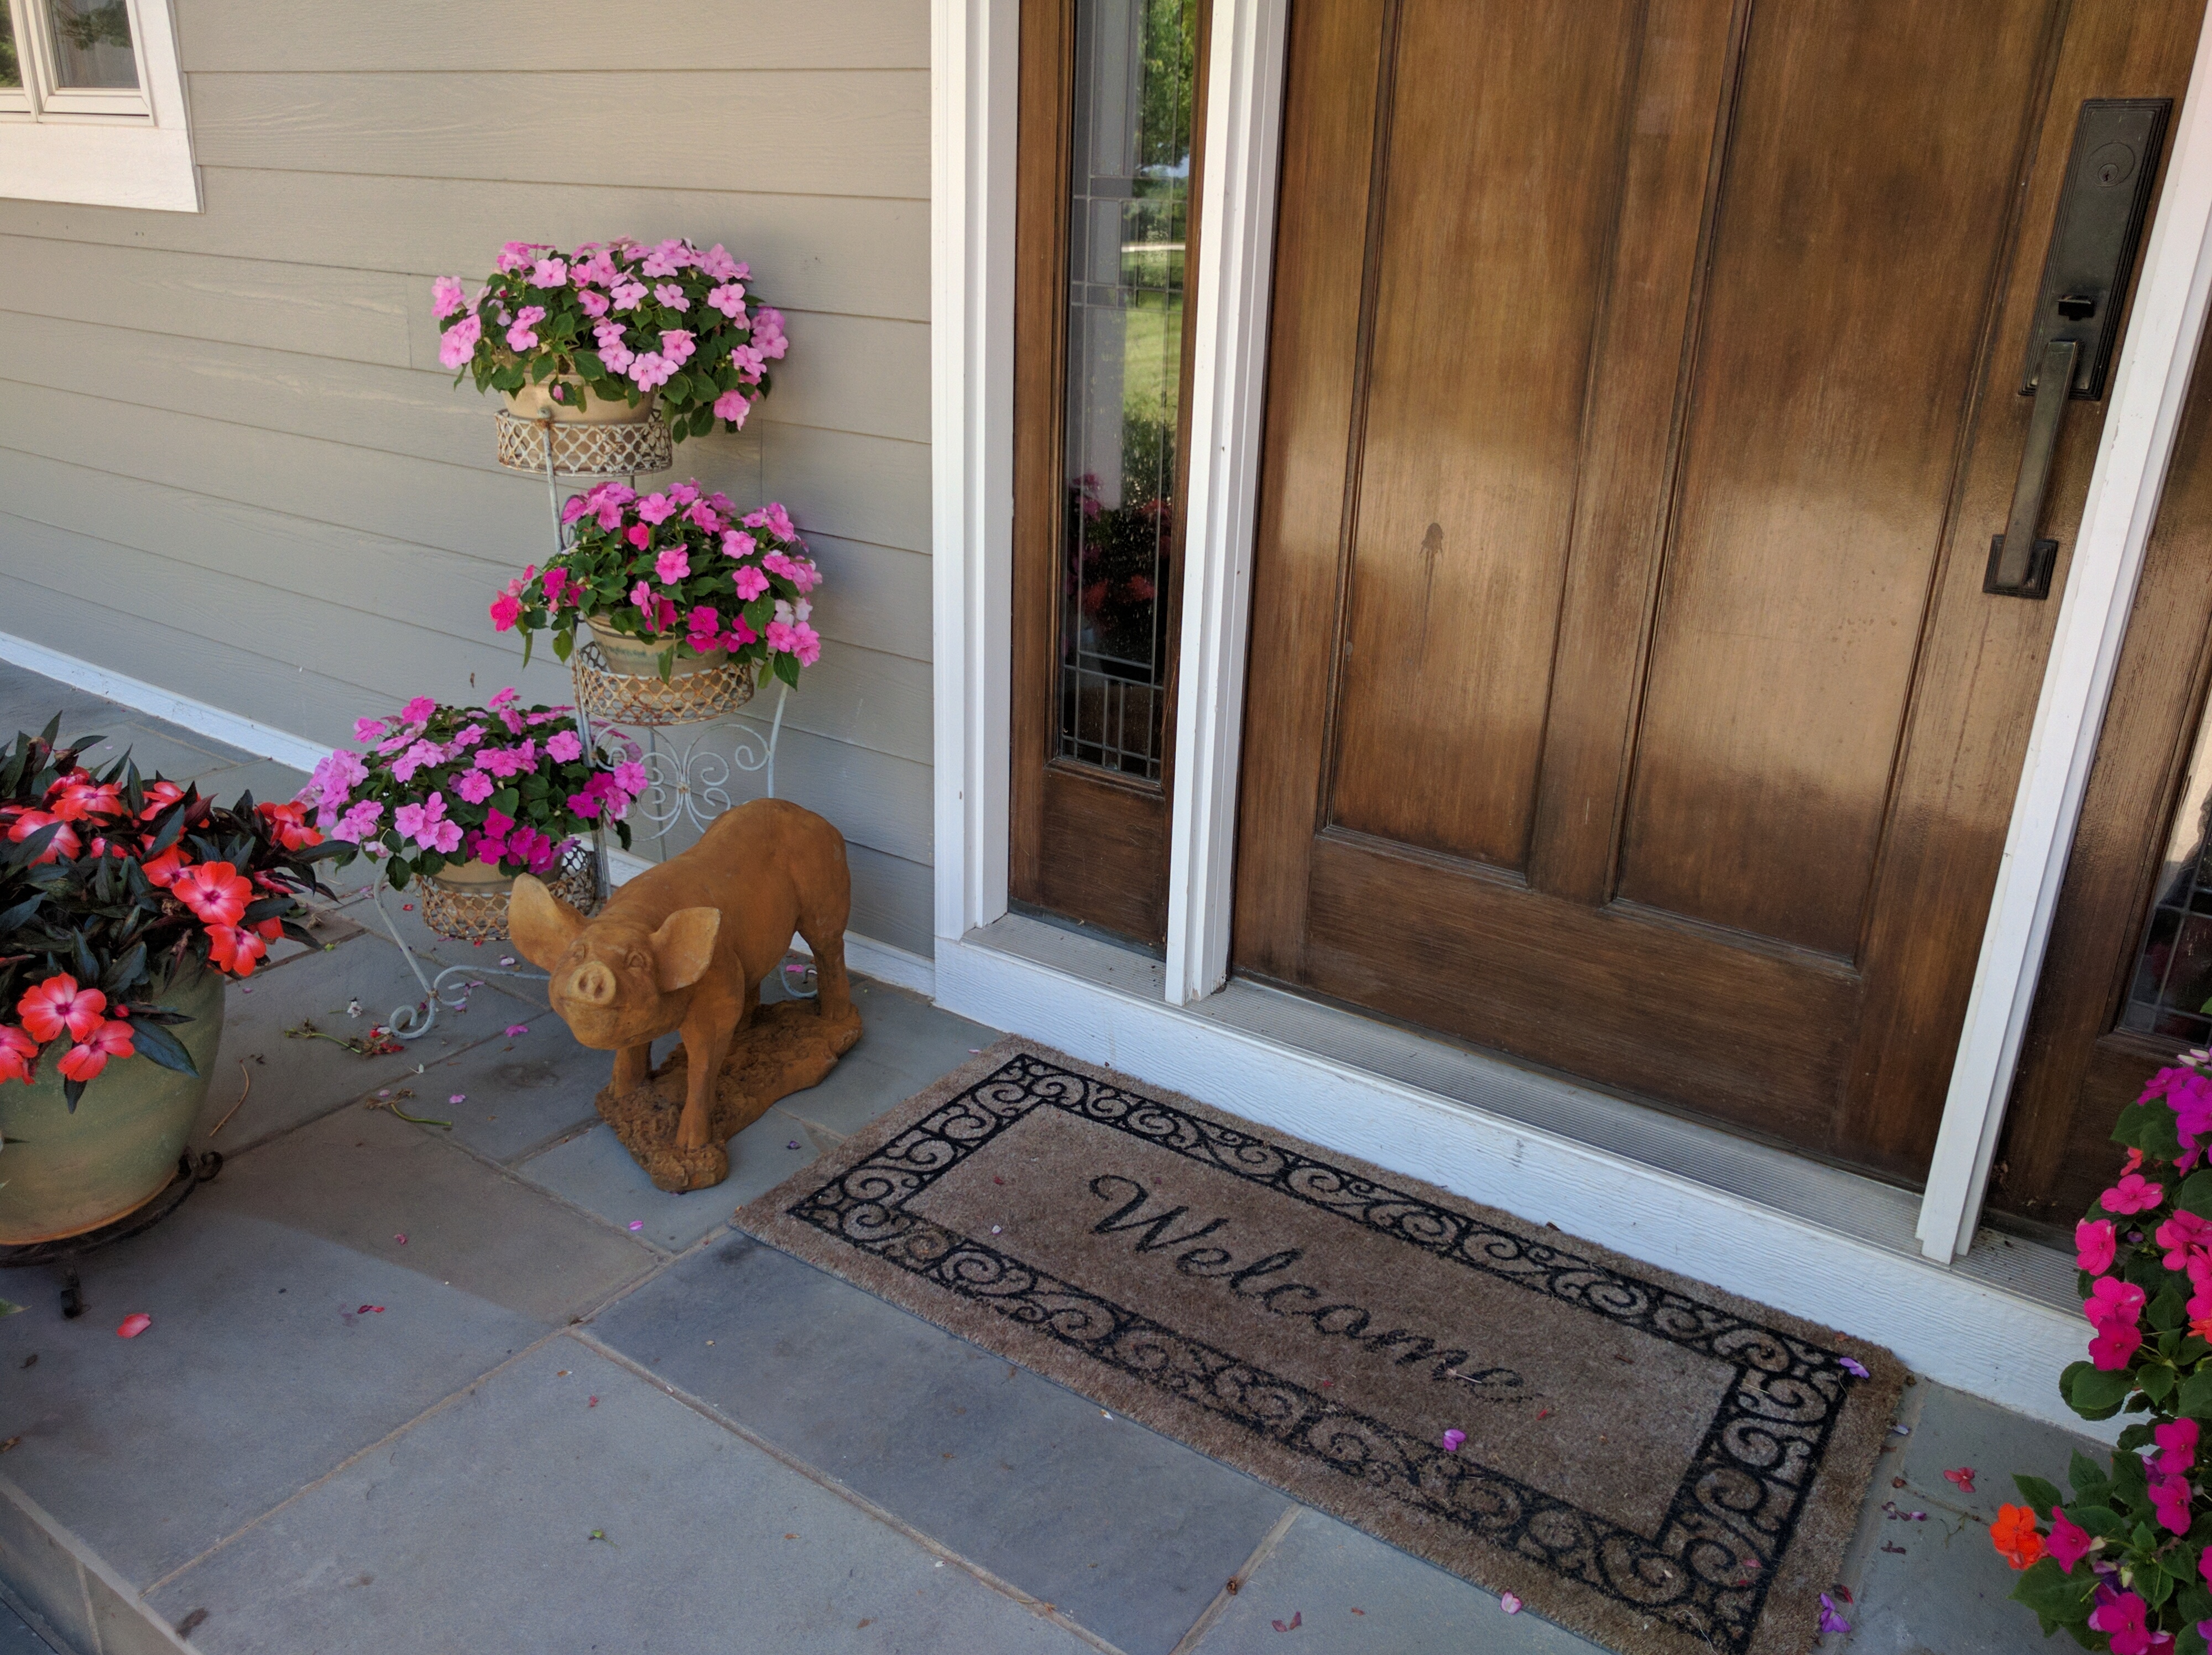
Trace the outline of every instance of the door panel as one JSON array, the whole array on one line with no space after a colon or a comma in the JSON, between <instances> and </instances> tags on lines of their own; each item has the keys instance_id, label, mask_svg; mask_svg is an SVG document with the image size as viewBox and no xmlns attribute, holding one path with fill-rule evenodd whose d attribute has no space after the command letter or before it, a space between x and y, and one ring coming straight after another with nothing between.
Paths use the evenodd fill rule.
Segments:
<instances>
[{"instance_id":1,"label":"door panel","mask_svg":"<svg viewBox=\"0 0 2212 1655\"><path fill-rule=\"evenodd\" d=\"M1352 0L1293 12L1233 952L1239 970L1376 1008L1893 1177L1917 1178L1931 1145L2054 607L1980 591L1989 537L2002 528L2027 417L2018 365L2079 101L2088 96L2179 96L2202 3L1844 4L1838 0L1670 0L1567 11L1437 0ZM2103 408L2070 405L2043 531L2069 550Z\"/></svg>"},{"instance_id":2,"label":"door panel","mask_svg":"<svg viewBox=\"0 0 2212 1655\"><path fill-rule=\"evenodd\" d=\"M1392 210L1382 224L1345 654L1330 820L1351 829L1513 869L1525 860L1575 492L1589 344L1613 227L1608 190L1589 186L1613 172L1620 104L1629 92L1637 6L1629 0L1556 9L1510 0L1408 0L1397 23L1399 62L1452 61L1475 38L1497 93L1470 104L1457 77L1427 73L1398 77L1384 169ZM1489 294L1470 293L1459 271L1481 270ZM1424 755L1419 786L1407 786L1406 755ZM1479 636L1486 647L1472 655L1456 647Z\"/></svg>"}]
</instances>

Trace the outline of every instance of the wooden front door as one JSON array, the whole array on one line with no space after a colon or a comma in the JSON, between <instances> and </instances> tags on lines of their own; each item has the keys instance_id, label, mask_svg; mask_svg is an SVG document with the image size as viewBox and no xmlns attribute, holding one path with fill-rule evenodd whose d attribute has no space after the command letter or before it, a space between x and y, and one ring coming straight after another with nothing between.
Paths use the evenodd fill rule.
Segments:
<instances>
[{"instance_id":1,"label":"wooden front door","mask_svg":"<svg viewBox=\"0 0 2212 1655\"><path fill-rule=\"evenodd\" d=\"M2004 530L2030 415L2021 367L2078 108L2087 98L2180 97L2203 0L1601 0L1557 8L1502 0L1334 0L1293 9L1242 797L1233 959L1241 971L1366 1007L1886 1177L1917 1180L1931 1148L2057 604L1984 593L1990 539ZM2060 543L2059 591L2105 410L2087 399L2067 405L2041 533Z\"/></svg>"}]
</instances>

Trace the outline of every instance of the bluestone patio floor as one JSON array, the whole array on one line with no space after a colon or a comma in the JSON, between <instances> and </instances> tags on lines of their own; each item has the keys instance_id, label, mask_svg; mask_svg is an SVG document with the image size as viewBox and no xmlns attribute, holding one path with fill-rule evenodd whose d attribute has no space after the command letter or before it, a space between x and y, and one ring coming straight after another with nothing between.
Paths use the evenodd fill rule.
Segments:
<instances>
[{"instance_id":1,"label":"bluestone patio floor","mask_svg":"<svg viewBox=\"0 0 2212 1655\"><path fill-rule=\"evenodd\" d=\"M894 987L859 982L865 1037L822 1086L787 1099L734 1142L725 1186L678 1197L654 1190L592 1112L609 1060L574 1044L532 981L494 977L404 1055L364 1059L288 1028L358 1034L420 992L352 878L324 936L233 989L199 1147L221 1150L224 1170L161 1227L84 1262L85 1316L64 1321L50 1272L0 1274L21 1312L1 1317L0 1479L0 1655L121 1655L183 1648L239 1655L771 1652L1127 1652L1127 1655L1588 1652L1595 1646L1249 1478L731 1229L731 1211L966 1059L994 1035ZM1911 1390L1844 1573L1855 1633L1821 1644L1887 1655L1991 1655L2041 1646L1985 1530L2014 1469L2062 1475L2074 1439L1922 1380ZM64 721L136 747L143 764L221 794L286 797L303 779L272 764L0 664L0 732ZM439 942L403 912L403 928L439 962L495 966L507 950ZM452 1129L413 1125L371 1107L380 1088ZM1980 1474L1970 1497L1942 1476L1959 1465ZM132 1312L154 1318L135 1340L113 1331Z\"/></svg>"}]
</instances>

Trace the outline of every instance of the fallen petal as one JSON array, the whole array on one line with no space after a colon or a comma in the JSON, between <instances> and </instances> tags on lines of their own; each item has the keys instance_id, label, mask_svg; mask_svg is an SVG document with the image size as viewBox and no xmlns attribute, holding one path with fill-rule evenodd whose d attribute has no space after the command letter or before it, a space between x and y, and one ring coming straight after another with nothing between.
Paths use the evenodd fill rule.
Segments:
<instances>
[{"instance_id":1,"label":"fallen petal","mask_svg":"<svg viewBox=\"0 0 2212 1655\"><path fill-rule=\"evenodd\" d=\"M1974 1482L1976 1473L1972 1467L1962 1467L1945 1470L1942 1474L1946 1481L1950 1482L1963 1492L1970 1494L1975 1492Z\"/></svg>"},{"instance_id":2,"label":"fallen petal","mask_svg":"<svg viewBox=\"0 0 2212 1655\"><path fill-rule=\"evenodd\" d=\"M588 1398L587 1408L592 1408L597 1406L599 1399L596 1396L592 1396Z\"/></svg>"},{"instance_id":3,"label":"fallen petal","mask_svg":"<svg viewBox=\"0 0 2212 1655\"><path fill-rule=\"evenodd\" d=\"M1510 1591L1501 1594L1499 1603L1502 1609L1507 1614L1517 1614L1523 1607L1522 1600L1515 1594Z\"/></svg>"},{"instance_id":4,"label":"fallen petal","mask_svg":"<svg viewBox=\"0 0 2212 1655\"><path fill-rule=\"evenodd\" d=\"M1444 1431L1441 1439L1441 1445L1446 1452L1455 1452L1466 1441L1466 1433L1461 1430L1455 1428Z\"/></svg>"},{"instance_id":5,"label":"fallen petal","mask_svg":"<svg viewBox=\"0 0 2212 1655\"><path fill-rule=\"evenodd\" d=\"M1838 1364L1848 1372L1858 1378L1866 1378L1870 1377L1869 1371L1862 1364L1854 1359L1848 1357L1838 1358Z\"/></svg>"},{"instance_id":6,"label":"fallen petal","mask_svg":"<svg viewBox=\"0 0 2212 1655\"><path fill-rule=\"evenodd\" d=\"M515 1037L526 1035L529 1031L528 1025L522 1024L514 1024L507 1026L504 1031L507 1037Z\"/></svg>"},{"instance_id":7,"label":"fallen petal","mask_svg":"<svg viewBox=\"0 0 2212 1655\"><path fill-rule=\"evenodd\" d=\"M126 1339L135 1338L152 1325L152 1319L149 1315L142 1312L131 1314L118 1325L116 1331L118 1336Z\"/></svg>"},{"instance_id":8,"label":"fallen petal","mask_svg":"<svg viewBox=\"0 0 2212 1655\"><path fill-rule=\"evenodd\" d=\"M397 1244L403 1245L407 1244L407 1237L404 1232L395 1233L394 1240Z\"/></svg>"},{"instance_id":9,"label":"fallen petal","mask_svg":"<svg viewBox=\"0 0 2212 1655\"><path fill-rule=\"evenodd\" d=\"M1290 1622L1286 1623L1279 1620L1274 1620L1270 1622L1274 1631L1279 1633L1285 1633L1297 1628L1302 1623L1302 1611L1295 1612Z\"/></svg>"},{"instance_id":10,"label":"fallen petal","mask_svg":"<svg viewBox=\"0 0 2212 1655\"><path fill-rule=\"evenodd\" d=\"M629 1222L628 1227L630 1232L635 1232L641 1231L644 1226L641 1220L632 1220Z\"/></svg>"},{"instance_id":11,"label":"fallen petal","mask_svg":"<svg viewBox=\"0 0 2212 1655\"><path fill-rule=\"evenodd\" d=\"M456 1092L449 1097L449 1104L457 1105L466 1102L466 1094L462 1092Z\"/></svg>"},{"instance_id":12,"label":"fallen petal","mask_svg":"<svg viewBox=\"0 0 2212 1655\"><path fill-rule=\"evenodd\" d=\"M1827 1594L1824 1593L1820 1596L1820 1609L1817 1630L1822 1634L1850 1633L1850 1624L1836 1611L1833 1602Z\"/></svg>"}]
</instances>

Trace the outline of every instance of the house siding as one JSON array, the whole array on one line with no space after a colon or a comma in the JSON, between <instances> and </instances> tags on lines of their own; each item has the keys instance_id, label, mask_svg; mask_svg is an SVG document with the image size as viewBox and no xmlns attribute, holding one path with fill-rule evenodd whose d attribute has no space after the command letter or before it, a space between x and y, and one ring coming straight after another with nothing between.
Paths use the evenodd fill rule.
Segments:
<instances>
[{"instance_id":1,"label":"house siding","mask_svg":"<svg viewBox=\"0 0 2212 1655\"><path fill-rule=\"evenodd\" d=\"M788 503L827 575L816 615L825 647L785 710L775 790L829 816L852 844L855 931L920 953L931 950L927 0L666 0L612 8L598 0L308 9L282 18L240 0L174 0L205 211L197 215L0 201L0 630L322 744L348 739L353 719L422 693L463 700L515 682L529 700L569 700L565 669L491 630L484 610L498 585L549 550L544 485L493 464L491 401L438 368L428 277L485 272L499 242L688 235L751 261L757 292L785 313L793 349L746 431L681 444L675 469L746 502ZM776 707L771 688L742 719L764 733ZM759 776L738 775L732 795L759 792Z\"/></svg>"}]
</instances>

